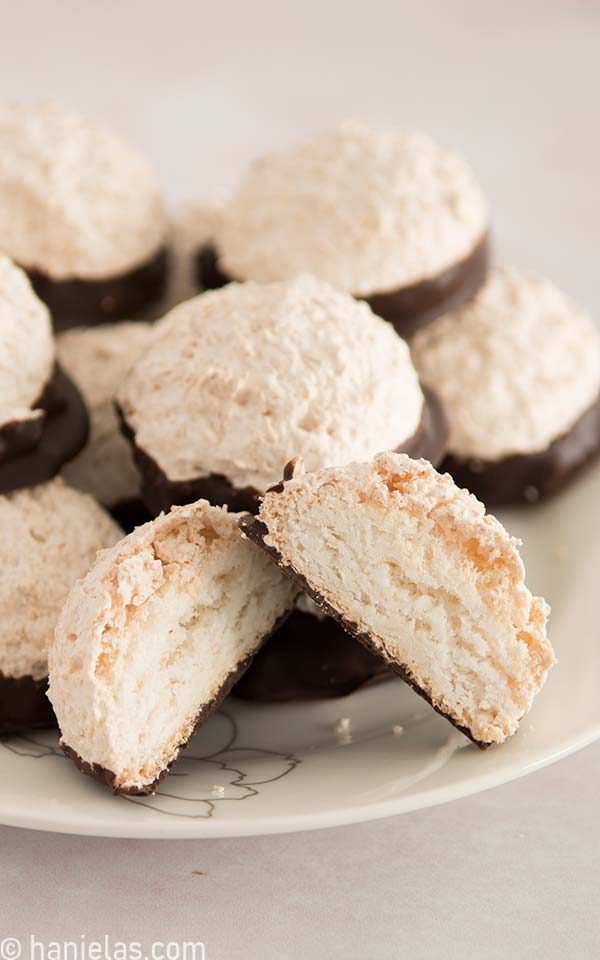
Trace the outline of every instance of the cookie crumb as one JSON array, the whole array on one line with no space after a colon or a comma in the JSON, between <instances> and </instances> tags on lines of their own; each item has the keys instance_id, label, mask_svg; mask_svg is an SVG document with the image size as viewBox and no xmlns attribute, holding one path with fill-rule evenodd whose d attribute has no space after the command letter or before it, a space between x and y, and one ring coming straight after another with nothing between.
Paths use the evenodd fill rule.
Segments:
<instances>
[{"instance_id":1,"label":"cookie crumb","mask_svg":"<svg viewBox=\"0 0 600 960\"><path fill-rule=\"evenodd\" d=\"M345 717L339 719L335 725L335 732L339 734L345 733L349 733L352 723L351 718Z\"/></svg>"},{"instance_id":2,"label":"cookie crumb","mask_svg":"<svg viewBox=\"0 0 600 960\"><path fill-rule=\"evenodd\" d=\"M334 728L337 738L338 745L346 745L352 743L352 739L351 729L352 723L351 718L343 717L338 720Z\"/></svg>"},{"instance_id":3,"label":"cookie crumb","mask_svg":"<svg viewBox=\"0 0 600 960\"><path fill-rule=\"evenodd\" d=\"M215 784L211 786L211 796L216 798L220 798L224 797L225 793L225 787L221 785Z\"/></svg>"}]
</instances>

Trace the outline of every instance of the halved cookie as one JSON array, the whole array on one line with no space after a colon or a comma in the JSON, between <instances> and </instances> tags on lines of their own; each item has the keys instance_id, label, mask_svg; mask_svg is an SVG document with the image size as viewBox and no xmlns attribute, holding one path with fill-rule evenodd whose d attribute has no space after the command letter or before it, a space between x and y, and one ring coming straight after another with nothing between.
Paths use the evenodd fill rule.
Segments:
<instances>
[{"instance_id":1,"label":"halved cookie","mask_svg":"<svg viewBox=\"0 0 600 960\"><path fill-rule=\"evenodd\" d=\"M150 794L167 773L198 727L217 708L257 651L293 605L296 588L243 539L238 528L239 516L201 501L175 510L137 529L110 550L101 553L85 578L75 585L61 614L50 655L50 696L61 728L63 748L83 771L124 794Z\"/></svg>"},{"instance_id":2,"label":"halved cookie","mask_svg":"<svg viewBox=\"0 0 600 960\"><path fill-rule=\"evenodd\" d=\"M382 659L480 748L503 740L515 732L555 660L546 633L547 605L542 598L533 597L524 582L524 569L515 542L494 517L485 515L484 507L469 493L456 487L449 476L438 474L428 462L386 452L369 463L357 463L301 475L290 466L287 480L266 493L258 517L242 519L241 528L324 609Z\"/></svg>"}]
</instances>

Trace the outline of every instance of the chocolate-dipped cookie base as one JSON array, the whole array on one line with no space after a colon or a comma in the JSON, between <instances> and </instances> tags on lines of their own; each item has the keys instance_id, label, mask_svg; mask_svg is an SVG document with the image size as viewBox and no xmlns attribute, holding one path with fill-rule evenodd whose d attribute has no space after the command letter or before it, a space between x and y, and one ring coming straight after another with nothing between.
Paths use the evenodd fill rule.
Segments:
<instances>
[{"instance_id":1,"label":"chocolate-dipped cookie base","mask_svg":"<svg viewBox=\"0 0 600 960\"><path fill-rule=\"evenodd\" d=\"M0 427L0 465L16 457L21 456L31 451L38 444L43 432L45 421L45 417L41 415L28 420L7 422ZM40 410L39 404L34 405Z\"/></svg>"},{"instance_id":2,"label":"chocolate-dipped cookie base","mask_svg":"<svg viewBox=\"0 0 600 960\"><path fill-rule=\"evenodd\" d=\"M131 444L133 455L141 478L141 497L152 517L156 517L162 512L168 512L172 506L192 503L200 499L205 499L215 506L227 505L232 511L239 512L244 511L257 512L259 492L250 487L239 489L233 486L225 476L216 474L184 481L171 481L153 458L136 444L135 435L129 426L121 410L117 404L117 410L123 434Z\"/></svg>"},{"instance_id":3,"label":"chocolate-dipped cookie base","mask_svg":"<svg viewBox=\"0 0 600 960\"><path fill-rule=\"evenodd\" d=\"M490 259L490 241L487 233L466 258L434 277L394 291L370 295L365 298L375 313L391 323L402 337L409 338L439 316L466 303L473 297L484 281L488 270Z\"/></svg>"},{"instance_id":4,"label":"chocolate-dipped cookie base","mask_svg":"<svg viewBox=\"0 0 600 960\"><path fill-rule=\"evenodd\" d=\"M206 244L199 249L196 255L195 262L195 277L197 285L201 291L205 291L220 288L232 281L232 278L225 274L220 267L218 254L216 248L211 244Z\"/></svg>"},{"instance_id":5,"label":"chocolate-dipped cookie base","mask_svg":"<svg viewBox=\"0 0 600 960\"><path fill-rule=\"evenodd\" d=\"M467 257L436 276L396 290L358 297L367 301L375 314L390 322L402 337L408 338L440 315L465 303L473 297L485 279L490 261L490 238L486 233ZM235 279L222 272L216 248L210 244L200 248L196 258L196 279L200 289L205 290L221 287Z\"/></svg>"},{"instance_id":6,"label":"chocolate-dipped cookie base","mask_svg":"<svg viewBox=\"0 0 600 960\"><path fill-rule=\"evenodd\" d=\"M588 464L596 458L600 451L600 397L576 422L570 430L556 438L546 450L537 453L513 455L496 461L458 458L452 455L446 457L440 469L451 474L456 483L472 492L486 505L495 506L521 502L532 503L545 499L559 492Z\"/></svg>"},{"instance_id":7,"label":"chocolate-dipped cookie base","mask_svg":"<svg viewBox=\"0 0 600 960\"><path fill-rule=\"evenodd\" d=\"M457 729L481 749L486 749L492 744L476 739L468 728L459 724L448 714L435 705L426 691L422 689L410 672L398 663L391 660L387 660L370 635L361 630L357 624L349 620L332 607L321 594L311 588L305 577L283 562L280 554L276 549L267 545L265 539L268 535L268 529L264 523L256 517L247 516L240 519L239 524L244 534L267 554L287 576L291 578L317 605L324 613L338 622L344 630L362 644L390 670L398 676L420 696L430 704L436 712L443 716ZM293 468L284 472L284 478L289 478ZM277 491L276 486L270 491Z\"/></svg>"},{"instance_id":8,"label":"chocolate-dipped cookie base","mask_svg":"<svg viewBox=\"0 0 600 960\"><path fill-rule=\"evenodd\" d=\"M140 526L153 519L153 518L144 503L140 498L134 498L123 500L108 508L110 513L115 520L122 528L126 534L131 533L136 527Z\"/></svg>"},{"instance_id":9,"label":"chocolate-dipped cookie base","mask_svg":"<svg viewBox=\"0 0 600 960\"><path fill-rule=\"evenodd\" d=\"M233 690L234 695L247 700L261 702L281 702L341 697L348 695L360 687L376 679L382 679L390 675L386 665L345 632L336 621L329 617L321 617L295 609L281 629L260 650L249 668Z\"/></svg>"},{"instance_id":10,"label":"chocolate-dipped cookie base","mask_svg":"<svg viewBox=\"0 0 600 960\"><path fill-rule=\"evenodd\" d=\"M46 695L48 684L47 678L36 680L30 676L25 676L14 678L6 676L0 672L0 736L5 736L33 729L55 727L56 720L52 706Z\"/></svg>"},{"instance_id":11,"label":"chocolate-dipped cookie base","mask_svg":"<svg viewBox=\"0 0 600 960\"><path fill-rule=\"evenodd\" d=\"M35 407L45 411L45 417L35 420L31 429L26 425L20 430L18 425L5 425L0 433L0 494L5 494L15 490L45 482L56 475L63 464L70 460L82 449L88 438L89 424L87 410L81 394L71 379L56 365L52 376Z\"/></svg>"},{"instance_id":12,"label":"chocolate-dipped cookie base","mask_svg":"<svg viewBox=\"0 0 600 960\"><path fill-rule=\"evenodd\" d=\"M224 476L215 474L183 481L171 481L153 458L136 444L135 435L128 424L121 410L117 407L122 431L131 444L135 461L141 476L141 497L154 518L162 511L167 512L172 506L192 503L199 499L205 499L217 506L227 505L231 511L257 513L262 493L251 487L237 488ZM428 459L435 466L440 462L446 451L449 431L447 420L439 400L432 390L423 388L424 400L422 417L417 431L396 450L412 457Z\"/></svg>"},{"instance_id":13,"label":"chocolate-dipped cookie base","mask_svg":"<svg viewBox=\"0 0 600 960\"><path fill-rule=\"evenodd\" d=\"M54 328L58 331L81 325L95 325L127 318L131 319L146 307L157 301L164 295L168 274L168 252L164 247L148 261L126 273L98 280L85 280L77 279L55 280L36 270L26 271L38 296L48 307L52 315Z\"/></svg>"},{"instance_id":14,"label":"chocolate-dipped cookie base","mask_svg":"<svg viewBox=\"0 0 600 960\"><path fill-rule=\"evenodd\" d=\"M435 468L439 465L446 453L449 436L449 424L442 404L437 394L432 389L422 386L424 401L421 420L418 428L414 435L397 448L395 452L403 453L414 459L427 459Z\"/></svg>"}]
</instances>

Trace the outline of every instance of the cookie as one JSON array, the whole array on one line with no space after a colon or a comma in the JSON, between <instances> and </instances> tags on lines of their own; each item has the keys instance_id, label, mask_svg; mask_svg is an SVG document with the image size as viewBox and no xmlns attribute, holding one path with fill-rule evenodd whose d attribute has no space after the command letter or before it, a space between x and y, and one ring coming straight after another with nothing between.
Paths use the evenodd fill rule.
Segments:
<instances>
[{"instance_id":1,"label":"cookie","mask_svg":"<svg viewBox=\"0 0 600 960\"><path fill-rule=\"evenodd\" d=\"M88 429L87 411L77 389L56 364L55 349L48 310L35 294L26 275L7 258L0 254L0 494L48 480L57 473L63 463L72 458L85 443Z\"/></svg>"},{"instance_id":2,"label":"cookie","mask_svg":"<svg viewBox=\"0 0 600 960\"><path fill-rule=\"evenodd\" d=\"M527 589L517 544L474 496L456 487L448 475L440 475L425 461L415 461L402 454L384 453L369 463L356 463L303 475L297 467L288 481L266 493L258 517L242 519L242 528L323 610L333 616L480 748L499 743L516 732L555 659L546 634L547 604Z\"/></svg>"},{"instance_id":3,"label":"cookie","mask_svg":"<svg viewBox=\"0 0 600 960\"><path fill-rule=\"evenodd\" d=\"M199 497L237 509L256 510L258 496L281 475L282 466L293 456L302 455L308 470L371 455L381 449L398 448L438 461L445 447L447 429L441 409L432 398L424 398L405 342L364 304L309 276L288 282L268 284L233 284L204 294L177 307L158 324L152 343L132 368L117 395L125 429L134 446L145 501L154 515L174 503L191 502Z\"/></svg>"},{"instance_id":4,"label":"cookie","mask_svg":"<svg viewBox=\"0 0 600 960\"><path fill-rule=\"evenodd\" d=\"M0 105L0 249L26 270L39 296L49 307L57 329L88 323L92 324L131 316L160 298L165 288L167 269L167 219L157 178L145 159L107 128L47 104Z\"/></svg>"},{"instance_id":5,"label":"cookie","mask_svg":"<svg viewBox=\"0 0 600 960\"><path fill-rule=\"evenodd\" d=\"M53 713L46 696L48 667L47 651L62 606L74 582L86 572L98 550L113 544L121 535L121 531L108 514L90 497L70 488L59 477L47 483L0 497L0 563L3 572L0 581L0 607L3 613L0 646L0 735L53 724Z\"/></svg>"},{"instance_id":6,"label":"cookie","mask_svg":"<svg viewBox=\"0 0 600 960\"><path fill-rule=\"evenodd\" d=\"M408 336L446 310L470 299L485 278L489 256L489 215L485 197L470 168L460 156L442 148L422 133L381 131L348 122L335 130L315 137L290 150L261 159L251 166L236 193L225 203L215 230L213 248L199 250L198 269L202 286L217 286L230 279L266 282L288 280L307 272L356 297L367 299L377 314L394 324L401 336Z\"/></svg>"},{"instance_id":7,"label":"cookie","mask_svg":"<svg viewBox=\"0 0 600 960\"><path fill-rule=\"evenodd\" d=\"M239 517L201 501L171 512L135 530L113 548L99 555L86 577L74 586L60 617L50 655L50 697L60 725L63 748L84 771L124 794L151 794L165 776L197 728L213 712L248 665L253 655L293 605L296 589L273 566L244 541L238 528Z\"/></svg>"},{"instance_id":8,"label":"cookie","mask_svg":"<svg viewBox=\"0 0 600 960\"><path fill-rule=\"evenodd\" d=\"M92 327L73 328L57 336L57 351L61 364L78 385L85 399L90 415L90 435L87 445L62 471L64 477L73 486L91 494L112 512L127 530L150 519L141 502L139 491L139 477L129 444L122 435L114 404L116 390L135 359L151 341L152 325L140 322L122 322Z\"/></svg>"},{"instance_id":9,"label":"cookie","mask_svg":"<svg viewBox=\"0 0 600 960\"><path fill-rule=\"evenodd\" d=\"M392 676L387 666L356 640L347 634L335 619L324 614L311 599L302 593L293 612L276 633L258 652L249 668L234 688L233 693L242 699L259 702L283 702L344 697L366 684Z\"/></svg>"},{"instance_id":10,"label":"cookie","mask_svg":"<svg viewBox=\"0 0 600 960\"><path fill-rule=\"evenodd\" d=\"M169 304L173 306L192 297L200 290L213 289L223 285L216 270L211 269L212 247L222 212L223 200L217 196L210 200L185 207L173 218L172 233L172 266L169 285Z\"/></svg>"},{"instance_id":11,"label":"cookie","mask_svg":"<svg viewBox=\"0 0 600 960\"><path fill-rule=\"evenodd\" d=\"M415 363L423 381L433 387L441 398L451 424L448 458L443 465L457 481L490 505L544 499L561 489L600 450L600 335L589 317L549 281L510 270L494 270L472 303L439 319L417 335L411 343Z\"/></svg>"}]
</instances>

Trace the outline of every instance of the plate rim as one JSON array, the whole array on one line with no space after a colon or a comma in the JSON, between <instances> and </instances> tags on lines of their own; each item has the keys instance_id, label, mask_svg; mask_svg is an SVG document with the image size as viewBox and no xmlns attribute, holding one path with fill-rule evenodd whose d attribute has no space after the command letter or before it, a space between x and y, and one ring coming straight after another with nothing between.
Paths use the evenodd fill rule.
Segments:
<instances>
[{"instance_id":1,"label":"plate rim","mask_svg":"<svg viewBox=\"0 0 600 960\"><path fill-rule=\"evenodd\" d=\"M466 798L524 777L559 761L600 740L600 720L575 736L568 738L528 761L516 762L511 766L460 779L449 784L369 804L356 804L313 813L225 820L205 820L157 821L154 826L148 821L140 821L139 829L130 822L100 822L95 827L70 824L68 810L60 815L43 816L27 813L17 813L3 808L0 793L0 824L4 826L72 836L96 838L164 840L187 839L215 839L299 833L364 823L410 813Z\"/></svg>"}]
</instances>

